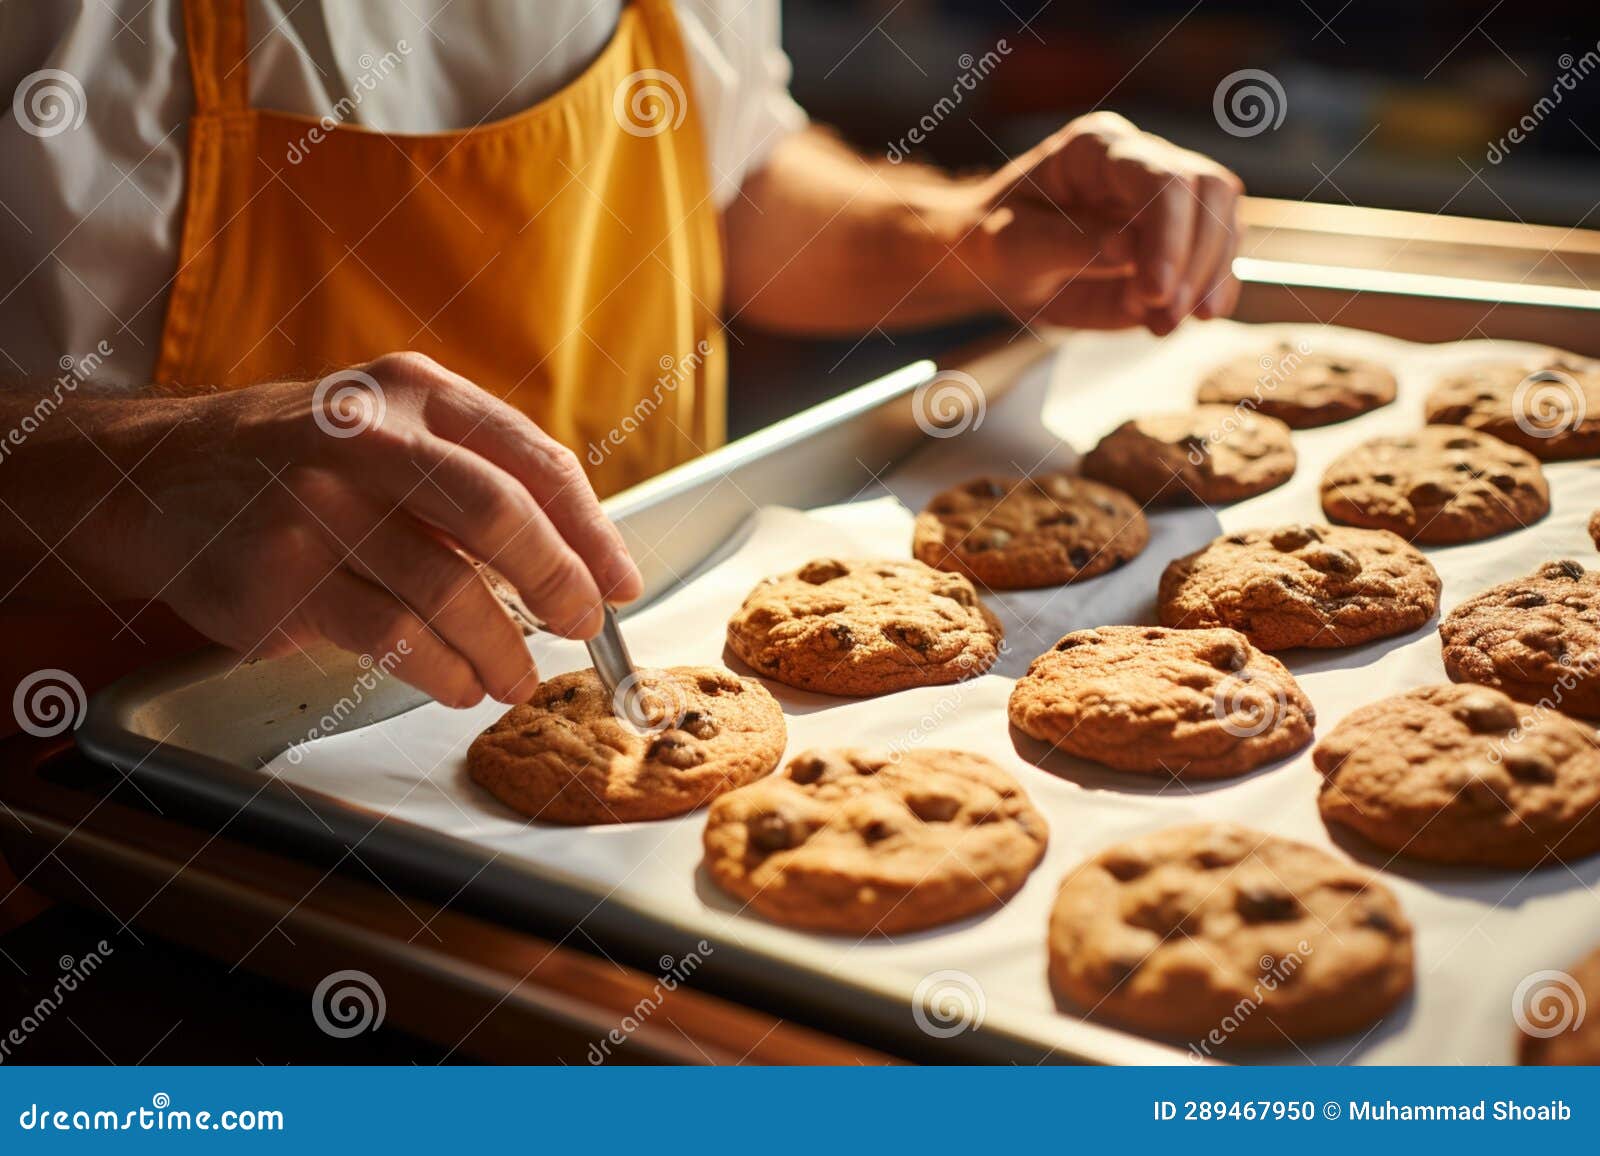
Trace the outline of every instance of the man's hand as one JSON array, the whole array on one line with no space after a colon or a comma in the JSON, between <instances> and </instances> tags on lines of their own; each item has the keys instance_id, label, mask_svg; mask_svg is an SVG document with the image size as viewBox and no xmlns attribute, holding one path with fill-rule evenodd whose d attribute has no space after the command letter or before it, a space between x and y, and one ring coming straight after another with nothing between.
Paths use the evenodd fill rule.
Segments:
<instances>
[{"instance_id":1,"label":"man's hand","mask_svg":"<svg viewBox=\"0 0 1600 1156\"><path fill-rule=\"evenodd\" d=\"M638 596L642 584L616 530L604 516L576 458L520 413L420 354L393 354L359 368L369 386L353 373L319 392L317 382L277 383L211 396L160 401L89 401L64 407L39 453L75 454L87 474L112 459L118 471L84 532L67 534L68 563L106 599L161 600L207 636L244 654L283 655L320 638L359 653L397 656L396 674L449 706L469 707L487 693L506 703L523 700L538 679L519 630L458 548L504 573L534 613L564 636L589 638L599 630L602 600L625 602ZM76 412L79 439L64 419Z\"/></svg>"},{"instance_id":2,"label":"man's hand","mask_svg":"<svg viewBox=\"0 0 1600 1156\"><path fill-rule=\"evenodd\" d=\"M1144 325L1160 335L1170 332L1186 317L1213 318L1231 313L1241 288L1231 273L1238 240L1236 205L1244 186L1234 174L1212 160L1142 131L1115 113L1101 112L1082 116L981 183L977 222L957 244L969 271L1025 321L1035 316L1055 324L1104 329Z\"/></svg>"}]
</instances>

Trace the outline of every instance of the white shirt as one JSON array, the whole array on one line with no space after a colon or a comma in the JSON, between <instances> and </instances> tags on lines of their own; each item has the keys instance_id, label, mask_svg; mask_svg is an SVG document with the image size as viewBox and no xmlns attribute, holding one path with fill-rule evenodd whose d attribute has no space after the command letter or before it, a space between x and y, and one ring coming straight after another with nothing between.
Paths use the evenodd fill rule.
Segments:
<instances>
[{"instance_id":1,"label":"white shirt","mask_svg":"<svg viewBox=\"0 0 1600 1156\"><path fill-rule=\"evenodd\" d=\"M192 91L179 0L52 0L0 4L0 98L12 96L11 108L0 102L0 381L53 382L72 362L93 368L97 384L147 384L156 362L168 286L177 268ZM402 3L343 0L247 0L251 105L255 107L337 119L399 134L451 131L506 117L547 97L572 79L596 57L616 28L624 0L406 0ZM789 63L779 44L779 0L674 0L691 63L692 113L702 117L718 207L731 201L743 179L784 135L804 126L806 117L788 95ZM375 65L388 57L381 80L372 83Z\"/></svg>"}]
</instances>

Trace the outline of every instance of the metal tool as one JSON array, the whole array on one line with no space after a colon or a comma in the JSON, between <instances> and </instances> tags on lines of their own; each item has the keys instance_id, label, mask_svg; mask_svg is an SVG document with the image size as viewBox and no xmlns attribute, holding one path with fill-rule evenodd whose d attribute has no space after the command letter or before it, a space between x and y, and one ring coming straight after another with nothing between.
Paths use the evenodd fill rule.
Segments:
<instances>
[{"instance_id":1,"label":"metal tool","mask_svg":"<svg viewBox=\"0 0 1600 1156\"><path fill-rule=\"evenodd\" d=\"M603 606L604 620L601 632L586 643L594 669L614 702L618 701L619 688L625 693L638 682L638 675L621 632L615 611L608 603Z\"/></svg>"}]
</instances>

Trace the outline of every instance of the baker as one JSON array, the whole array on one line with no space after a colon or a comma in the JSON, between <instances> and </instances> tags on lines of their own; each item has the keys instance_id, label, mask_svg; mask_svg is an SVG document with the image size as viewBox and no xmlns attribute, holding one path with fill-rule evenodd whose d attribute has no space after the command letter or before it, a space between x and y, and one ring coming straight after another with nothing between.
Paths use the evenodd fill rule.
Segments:
<instances>
[{"instance_id":1,"label":"baker","mask_svg":"<svg viewBox=\"0 0 1600 1156\"><path fill-rule=\"evenodd\" d=\"M717 446L724 433L724 326L733 319L796 334L839 335L913 327L983 313L1084 328L1147 327L1157 333L1234 308L1237 177L1105 111L1079 117L992 172L961 177L857 154L808 120L789 95L776 0L566 0L535 5L483 0L366 4L279 0L152 0L129 4L8 6L0 58L14 101L0 131L0 375L0 590L6 615L5 692L46 667L91 686L199 634L246 655L287 655L318 641L398 659L392 672L451 707L523 698L537 678L516 627L462 554L493 563L557 632L591 637L603 602L636 598L641 578L597 499Z\"/></svg>"}]
</instances>

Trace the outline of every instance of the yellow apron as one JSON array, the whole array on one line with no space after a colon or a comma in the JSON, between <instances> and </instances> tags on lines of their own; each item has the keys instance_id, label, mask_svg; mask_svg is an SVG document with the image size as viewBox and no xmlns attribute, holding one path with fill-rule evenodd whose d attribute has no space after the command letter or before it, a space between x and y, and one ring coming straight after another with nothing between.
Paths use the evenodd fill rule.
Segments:
<instances>
[{"instance_id":1,"label":"yellow apron","mask_svg":"<svg viewBox=\"0 0 1600 1156\"><path fill-rule=\"evenodd\" d=\"M612 493L720 443L724 421L720 238L700 124L691 107L687 61L669 0L639 0L625 8L612 41L577 79L533 108L459 132L404 136L249 107L245 0L185 0L185 15L197 111L190 124L187 200L179 271L170 293L156 380L186 388L231 387L322 372L396 350L417 349L515 405L582 457L599 492ZM373 84L404 83L405 58L397 50L369 70Z\"/></svg>"},{"instance_id":2,"label":"yellow apron","mask_svg":"<svg viewBox=\"0 0 1600 1156\"><path fill-rule=\"evenodd\" d=\"M724 425L724 353L718 314L722 289L719 232L700 126L691 106L687 63L670 0L637 0L623 10L614 38L571 84L532 108L456 133L398 135L248 107L248 40L244 0L186 0L184 9L196 111L190 123L185 219L156 373L159 382L197 391L319 375L393 350L418 349L519 407L580 456L602 495L622 488L718 444ZM0 685L9 690L37 669L65 668L89 691L129 670L203 641L160 604L142 611L128 630L99 604L65 614L0 615L10 642L0 660ZM397 51L390 70L407 67Z\"/></svg>"}]
</instances>

